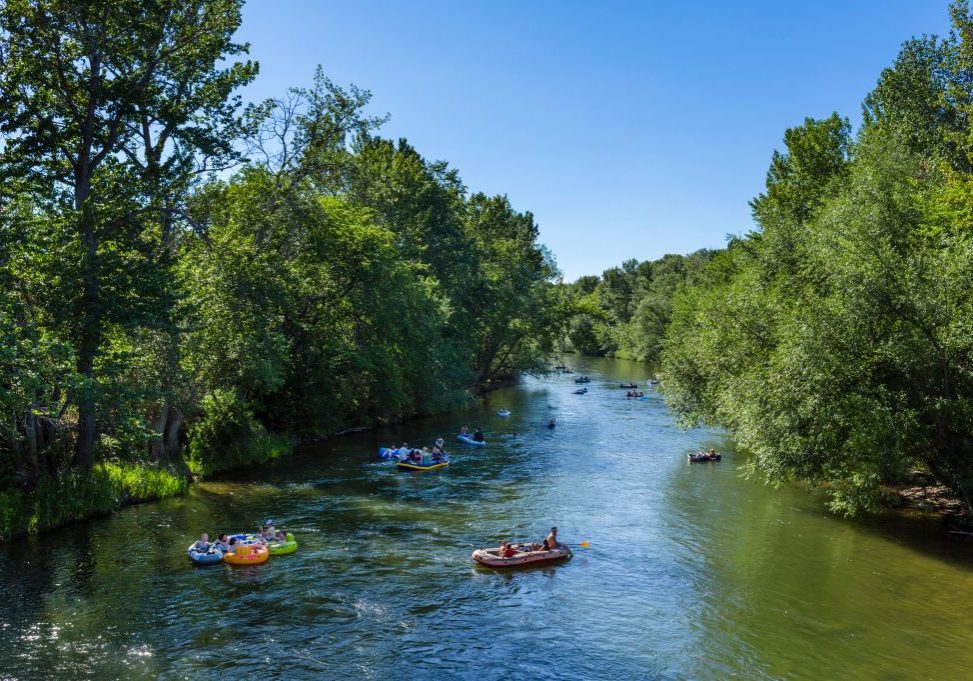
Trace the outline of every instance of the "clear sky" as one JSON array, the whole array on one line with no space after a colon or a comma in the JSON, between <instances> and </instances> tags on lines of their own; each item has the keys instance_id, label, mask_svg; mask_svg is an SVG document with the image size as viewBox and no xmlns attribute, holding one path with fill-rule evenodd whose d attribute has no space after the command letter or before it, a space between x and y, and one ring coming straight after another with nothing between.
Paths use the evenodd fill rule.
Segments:
<instances>
[{"instance_id":1,"label":"clear sky","mask_svg":"<svg viewBox=\"0 0 973 681\"><path fill-rule=\"evenodd\" d=\"M338 84L354 83L373 92L371 114L392 114L381 133L390 138L405 137L427 158L445 160L458 169L470 190L507 194L516 209L533 211L541 229L541 240L553 251L567 280L602 271L629 258L646 259L725 245L725 235L743 233L752 228L748 200L761 190L772 151L781 145L783 131L809 116L825 117L835 110L858 124L862 99L909 36L949 32L946 0L819 0L815 2L693 2L401 0L290 1L249 0L238 39L251 42L251 56L261 63L261 76L244 94L253 99L279 95L290 85L309 85L317 63Z\"/></svg>"}]
</instances>

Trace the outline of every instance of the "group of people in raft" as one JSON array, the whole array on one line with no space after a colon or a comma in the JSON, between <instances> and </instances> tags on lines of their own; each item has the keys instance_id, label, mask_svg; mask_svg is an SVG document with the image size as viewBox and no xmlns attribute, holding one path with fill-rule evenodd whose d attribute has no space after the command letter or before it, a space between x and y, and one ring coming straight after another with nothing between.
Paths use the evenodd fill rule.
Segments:
<instances>
[{"instance_id":1,"label":"group of people in raft","mask_svg":"<svg viewBox=\"0 0 973 681\"><path fill-rule=\"evenodd\" d=\"M444 448L444 442L442 438L438 438L431 449L429 447L415 448L410 448L408 443L402 443L402 445L392 451L392 455L397 461L421 465L428 465L442 462L446 460L448 455Z\"/></svg>"},{"instance_id":2,"label":"group of people in raft","mask_svg":"<svg viewBox=\"0 0 973 681\"><path fill-rule=\"evenodd\" d=\"M208 533L203 533L200 538L189 549L203 553L210 553L214 552L227 553L235 550L238 543L243 543L253 545L264 545L277 542L282 543L287 541L286 532L275 528L271 519L267 519L262 529L244 539L237 535L231 537L225 533L221 533L215 542L210 542Z\"/></svg>"},{"instance_id":3,"label":"group of people in raft","mask_svg":"<svg viewBox=\"0 0 973 681\"><path fill-rule=\"evenodd\" d=\"M507 540L503 540L500 545L499 554L499 558L508 558L513 557L519 553L524 553L540 551L551 551L562 547L562 545L557 539L557 527L552 527L549 535L544 539L542 543L536 543L513 545Z\"/></svg>"}]
</instances>

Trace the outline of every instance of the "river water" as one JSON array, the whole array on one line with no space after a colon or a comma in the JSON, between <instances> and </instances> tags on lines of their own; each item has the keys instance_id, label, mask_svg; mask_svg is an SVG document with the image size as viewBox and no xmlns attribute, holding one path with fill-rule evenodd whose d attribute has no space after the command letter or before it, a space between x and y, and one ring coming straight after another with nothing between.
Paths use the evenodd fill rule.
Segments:
<instances>
[{"instance_id":1,"label":"river water","mask_svg":"<svg viewBox=\"0 0 973 681\"><path fill-rule=\"evenodd\" d=\"M657 392L646 390L648 400L626 400L618 382L648 378L646 366L618 360L571 357L567 360L592 378L588 395L573 395L572 375L535 379L492 394L475 409L338 439L283 461L195 486L186 497L126 509L118 514L0 547L0 679L85 678L567 679L958 679L973 676L973 545L947 541L933 522L891 516L850 521L828 515L817 496L798 488L771 489L741 478L732 445L717 431L678 431ZM257 567L190 566L183 549L200 533L249 529L267 517L298 535L300 550ZM473 566L470 552L504 538L540 540L555 523L564 542L590 541L566 564L503 573ZM376 457L377 446L404 441L419 445L453 435L463 422L484 427L489 444L480 450L456 442L451 468L437 473L398 473ZM685 451L713 446L725 453L721 463L687 464ZM508 419L495 415L502 406L513 411Z\"/></svg>"}]
</instances>

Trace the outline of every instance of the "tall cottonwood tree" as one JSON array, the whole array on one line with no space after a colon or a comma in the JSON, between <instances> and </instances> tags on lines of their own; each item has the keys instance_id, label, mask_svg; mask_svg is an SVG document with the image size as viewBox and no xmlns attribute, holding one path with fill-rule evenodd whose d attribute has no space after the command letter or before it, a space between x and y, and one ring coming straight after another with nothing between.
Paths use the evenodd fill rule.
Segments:
<instances>
[{"instance_id":1,"label":"tall cottonwood tree","mask_svg":"<svg viewBox=\"0 0 973 681\"><path fill-rule=\"evenodd\" d=\"M5 144L0 163L4 179L20 178L37 192L37 207L60 225L73 244L74 305L69 323L80 381L72 396L78 416L75 463L84 470L93 466L98 432L98 359L109 323L135 327L144 321L157 324L169 306L163 294L152 309L151 293L160 281L150 281L137 296L124 295L138 286L139 273L149 270L157 277L158 268L139 268L138 260L151 261L170 235L175 207L204 157L222 162L233 155L228 145L237 101L228 98L233 88L252 79L257 67L249 62L221 68L223 61L247 50L230 39L240 23L241 0L9 0L0 7L0 130Z\"/></svg>"}]
</instances>

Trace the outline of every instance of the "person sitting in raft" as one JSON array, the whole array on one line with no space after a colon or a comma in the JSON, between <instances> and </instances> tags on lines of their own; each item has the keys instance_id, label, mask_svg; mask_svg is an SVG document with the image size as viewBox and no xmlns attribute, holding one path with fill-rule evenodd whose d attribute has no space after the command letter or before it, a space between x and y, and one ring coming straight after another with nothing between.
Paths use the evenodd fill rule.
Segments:
<instances>
[{"instance_id":1,"label":"person sitting in raft","mask_svg":"<svg viewBox=\"0 0 973 681\"><path fill-rule=\"evenodd\" d=\"M193 544L192 549L201 552L206 552L210 550L211 546L209 540L208 533L203 533L200 538Z\"/></svg>"},{"instance_id":2,"label":"person sitting in raft","mask_svg":"<svg viewBox=\"0 0 973 681\"><path fill-rule=\"evenodd\" d=\"M465 424L461 427L460 431L460 435L464 436L468 436L469 434L469 430L468 426Z\"/></svg>"},{"instance_id":3,"label":"person sitting in raft","mask_svg":"<svg viewBox=\"0 0 973 681\"><path fill-rule=\"evenodd\" d=\"M444 461L444 452L438 446L434 446L431 455L432 461L436 463Z\"/></svg>"},{"instance_id":4,"label":"person sitting in raft","mask_svg":"<svg viewBox=\"0 0 973 681\"><path fill-rule=\"evenodd\" d=\"M413 463L417 463L421 462L421 453L419 449L414 449L410 452L409 461Z\"/></svg>"},{"instance_id":5,"label":"person sitting in raft","mask_svg":"<svg viewBox=\"0 0 973 681\"><path fill-rule=\"evenodd\" d=\"M230 541L226 533L221 533L218 537L218 541L214 543L214 547L224 553L229 551L230 545Z\"/></svg>"},{"instance_id":6,"label":"person sitting in raft","mask_svg":"<svg viewBox=\"0 0 973 681\"><path fill-rule=\"evenodd\" d=\"M445 449L444 448L444 438L440 437L435 440L434 445L434 449L437 448L441 450Z\"/></svg>"},{"instance_id":7,"label":"person sitting in raft","mask_svg":"<svg viewBox=\"0 0 973 681\"><path fill-rule=\"evenodd\" d=\"M499 551L499 558L506 558L513 557L517 552L515 548L513 548L507 540L502 540Z\"/></svg>"},{"instance_id":8,"label":"person sitting in raft","mask_svg":"<svg viewBox=\"0 0 973 681\"><path fill-rule=\"evenodd\" d=\"M475 427L473 432L472 439L477 442L483 442L484 438L483 434L479 428Z\"/></svg>"},{"instance_id":9,"label":"person sitting in raft","mask_svg":"<svg viewBox=\"0 0 973 681\"><path fill-rule=\"evenodd\" d=\"M547 425L548 428L555 428L556 426L556 420L554 419L550 419L549 423Z\"/></svg>"},{"instance_id":10,"label":"person sitting in raft","mask_svg":"<svg viewBox=\"0 0 973 681\"><path fill-rule=\"evenodd\" d=\"M410 453L408 443L403 442L401 446L393 452L399 461L403 461L407 460Z\"/></svg>"},{"instance_id":11,"label":"person sitting in raft","mask_svg":"<svg viewBox=\"0 0 973 681\"><path fill-rule=\"evenodd\" d=\"M555 550L561 546L557 539L557 527L552 527L549 535L544 539L543 544L543 550Z\"/></svg>"},{"instance_id":12,"label":"person sitting in raft","mask_svg":"<svg viewBox=\"0 0 973 681\"><path fill-rule=\"evenodd\" d=\"M421 451L420 458L420 463L423 465L427 465L430 460L431 453L428 447L423 447Z\"/></svg>"},{"instance_id":13,"label":"person sitting in raft","mask_svg":"<svg viewBox=\"0 0 973 681\"><path fill-rule=\"evenodd\" d=\"M278 530L273 540L278 543L284 543L288 541L286 534L283 530Z\"/></svg>"}]
</instances>

